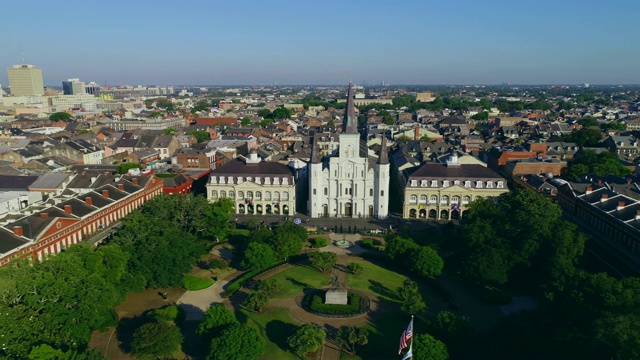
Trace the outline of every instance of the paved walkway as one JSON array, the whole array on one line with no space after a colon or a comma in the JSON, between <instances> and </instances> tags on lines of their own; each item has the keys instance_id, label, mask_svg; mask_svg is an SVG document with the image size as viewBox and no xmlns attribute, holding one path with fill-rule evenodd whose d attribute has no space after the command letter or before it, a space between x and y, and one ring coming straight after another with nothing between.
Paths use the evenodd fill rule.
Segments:
<instances>
[{"instance_id":1,"label":"paved walkway","mask_svg":"<svg viewBox=\"0 0 640 360\"><path fill-rule=\"evenodd\" d=\"M188 320L200 321L206 311L212 304L219 303L223 303L227 300L222 297L225 286L233 279L241 275L244 272L237 271L216 282L211 286L205 289L197 291L187 291L178 299L176 303L185 310L185 320L190 321Z\"/></svg>"}]
</instances>

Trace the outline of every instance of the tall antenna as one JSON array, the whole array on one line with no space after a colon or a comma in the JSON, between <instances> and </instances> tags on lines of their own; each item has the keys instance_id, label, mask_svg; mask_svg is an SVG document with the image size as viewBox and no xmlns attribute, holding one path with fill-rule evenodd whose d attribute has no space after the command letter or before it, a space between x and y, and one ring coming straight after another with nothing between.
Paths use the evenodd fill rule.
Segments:
<instances>
[{"instance_id":1,"label":"tall antenna","mask_svg":"<svg viewBox=\"0 0 640 360\"><path fill-rule=\"evenodd\" d=\"M25 45L21 44L21 53L22 61L22 65L26 65L24 53L24 46Z\"/></svg>"}]
</instances>

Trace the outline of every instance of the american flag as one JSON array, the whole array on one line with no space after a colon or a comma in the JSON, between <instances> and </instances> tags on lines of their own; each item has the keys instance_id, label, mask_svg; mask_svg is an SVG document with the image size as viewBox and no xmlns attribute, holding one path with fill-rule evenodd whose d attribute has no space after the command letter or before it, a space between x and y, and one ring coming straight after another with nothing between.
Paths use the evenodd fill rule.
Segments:
<instances>
[{"instance_id":1,"label":"american flag","mask_svg":"<svg viewBox=\"0 0 640 360\"><path fill-rule=\"evenodd\" d=\"M407 328L403 332L400 341L399 354L401 354L403 349L407 348L409 346L409 342L412 337L413 323L413 317Z\"/></svg>"}]
</instances>

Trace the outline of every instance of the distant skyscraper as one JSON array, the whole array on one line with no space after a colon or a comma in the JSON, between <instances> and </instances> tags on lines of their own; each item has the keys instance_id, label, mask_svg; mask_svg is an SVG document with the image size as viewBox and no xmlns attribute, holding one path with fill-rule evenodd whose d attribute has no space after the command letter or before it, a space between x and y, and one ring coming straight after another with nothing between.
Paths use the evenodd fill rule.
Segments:
<instances>
[{"instance_id":1,"label":"distant skyscraper","mask_svg":"<svg viewBox=\"0 0 640 360\"><path fill-rule=\"evenodd\" d=\"M22 64L24 65L15 65L7 69L11 94L15 96L25 96L44 95L44 87L43 83L42 70L32 65Z\"/></svg>"},{"instance_id":2,"label":"distant skyscraper","mask_svg":"<svg viewBox=\"0 0 640 360\"><path fill-rule=\"evenodd\" d=\"M80 81L77 77L72 79L68 79L67 81L63 81L63 89L64 95L72 95L85 94L86 92L85 83Z\"/></svg>"}]
</instances>

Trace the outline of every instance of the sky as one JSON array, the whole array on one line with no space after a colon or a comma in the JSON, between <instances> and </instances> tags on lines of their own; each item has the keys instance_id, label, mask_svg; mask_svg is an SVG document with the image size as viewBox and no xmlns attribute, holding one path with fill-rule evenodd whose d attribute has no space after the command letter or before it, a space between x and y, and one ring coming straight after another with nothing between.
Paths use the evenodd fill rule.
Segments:
<instances>
[{"instance_id":1,"label":"sky","mask_svg":"<svg viewBox=\"0 0 640 360\"><path fill-rule=\"evenodd\" d=\"M374 84L500 84L640 84L640 51L637 22L640 17L640 0L482 0L385 0L231 0L185 0L181 1L113 0L94 1L6 0L0 6L0 67L6 68L23 62L42 68L45 85L58 86L69 77L111 85L214 85L343 84L348 82ZM7 86L7 71L0 71L0 84Z\"/></svg>"}]
</instances>

